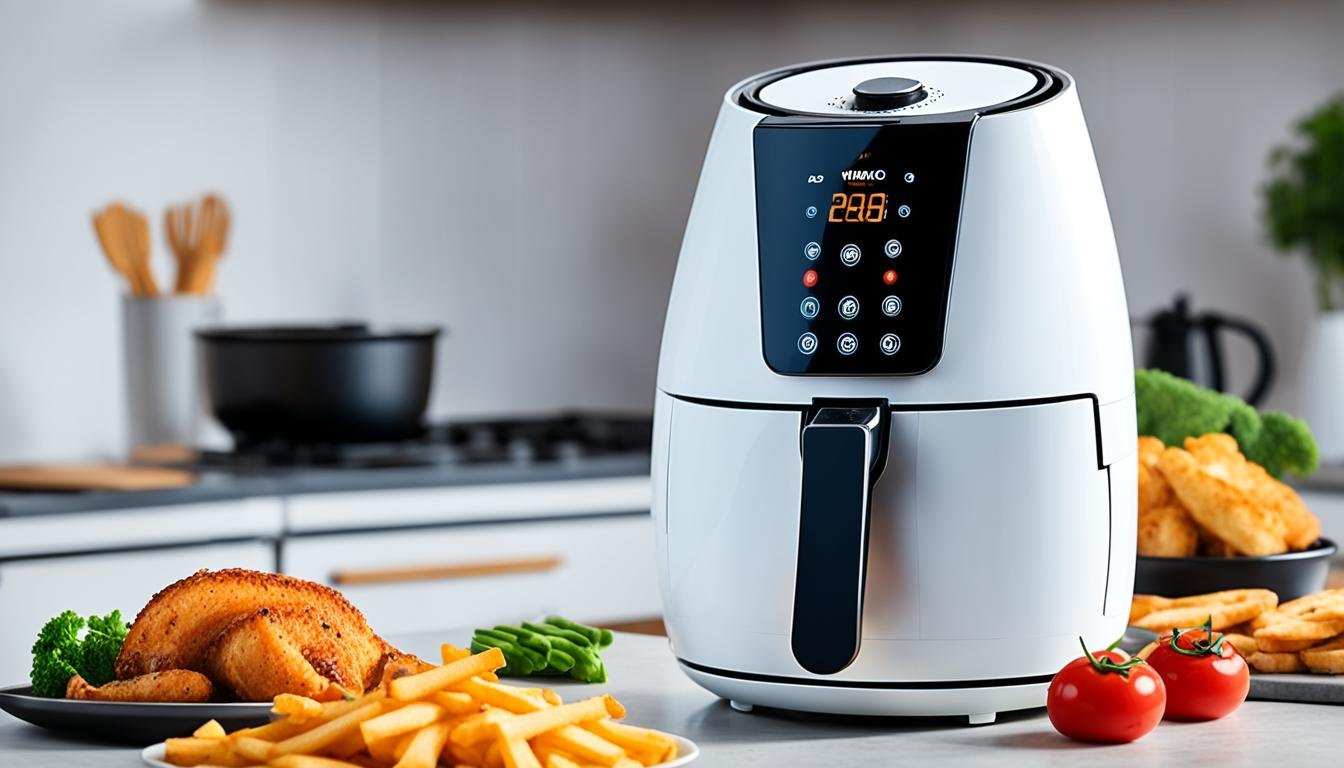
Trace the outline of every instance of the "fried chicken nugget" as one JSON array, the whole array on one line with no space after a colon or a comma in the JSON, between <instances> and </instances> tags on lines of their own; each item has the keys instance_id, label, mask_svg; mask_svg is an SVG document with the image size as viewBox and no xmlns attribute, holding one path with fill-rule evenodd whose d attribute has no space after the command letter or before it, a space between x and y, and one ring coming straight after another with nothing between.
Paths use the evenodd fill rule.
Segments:
<instances>
[{"instance_id":1,"label":"fried chicken nugget","mask_svg":"<svg viewBox=\"0 0 1344 768\"><path fill-rule=\"evenodd\" d=\"M1128 621L1128 625L1134 625L1137 620L1153 612L1171 606L1172 599L1156 595L1140 594L1133 594Z\"/></svg>"},{"instance_id":2,"label":"fried chicken nugget","mask_svg":"<svg viewBox=\"0 0 1344 768\"><path fill-rule=\"evenodd\" d=\"M1190 452L1177 448L1166 448L1158 459L1158 467L1196 523L1246 555L1271 555L1287 551L1287 524L1276 511L1263 507L1226 477L1226 470L1205 470Z\"/></svg>"},{"instance_id":3,"label":"fried chicken nugget","mask_svg":"<svg viewBox=\"0 0 1344 768\"><path fill-rule=\"evenodd\" d=\"M1132 625L1162 634L1175 629L1202 625L1206 619L1212 618L1213 628L1219 631L1249 620L1274 607L1277 603L1277 595L1270 590L1258 589L1242 589L1171 599L1163 598L1151 612L1130 621Z\"/></svg>"},{"instance_id":4,"label":"fried chicken nugget","mask_svg":"<svg viewBox=\"0 0 1344 768\"><path fill-rule=\"evenodd\" d=\"M1282 604L1273 610L1267 611L1254 619L1250 625L1251 632L1255 633L1272 625L1290 620L1317 621L1325 622L1344 619L1344 589L1332 589L1304 596Z\"/></svg>"},{"instance_id":5,"label":"fried chicken nugget","mask_svg":"<svg viewBox=\"0 0 1344 768\"><path fill-rule=\"evenodd\" d=\"M1176 504L1175 494L1156 466L1158 457L1165 448L1162 442L1155 437L1139 436L1138 441L1138 509L1141 517L1145 511Z\"/></svg>"},{"instance_id":6,"label":"fried chicken nugget","mask_svg":"<svg viewBox=\"0 0 1344 768\"><path fill-rule=\"evenodd\" d=\"M1272 644L1276 641L1283 641L1279 647L1290 648L1297 645L1302 641L1310 641L1305 647L1328 639L1344 633L1344 619L1317 621L1310 621L1293 618L1284 618L1254 632L1257 643L1263 645ZM1301 646L1294 650L1303 650Z\"/></svg>"},{"instance_id":7,"label":"fried chicken nugget","mask_svg":"<svg viewBox=\"0 0 1344 768\"><path fill-rule=\"evenodd\" d=\"M1289 653L1300 652L1320 643L1320 640L1281 639L1265 637L1255 639L1257 650L1270 653Z\"/></svg>"},{"instance_id":8,"label":"fried chicken nugget","mask_svg":"<svg viewBox=\"0 0 1344 768\"><path fill-rule=\"evenodd\" d=\"M1301 652L1299 655L1304 665L1313 673L1326 674L1344 674L1344 637L1338 637L1333 640Z\"/></svg>"},{"instance_id":9,"label":"fried chicken nugget","mask_svg":"<svg viewBox=\"0 0 1344 768\"><path fill-rule=\"evenodd\" d=\"M1260 651L1258 644L1254 637L1244 634L1229 632L1224 632L1224 642L1230 644L1240 653L1245 657L1252 653Z\"/></svg>"},{"instance_id":10,"label":"fried chicken nugget","mask_svg":"<svg viewBox=\"0 0 1344 768\"><path fill-rule=\"evenodd\" d=\"M1195 555L1199 544L1199 531L1189 514L1176 503L1145 509L1141 508L1138 515L1137 550L1139 555L1155 557L1187 557Z\"/></svg>"},{"instance_id":11,"label":"fried chicken nugget","mask_svg":"<svg viewBox=\"0 0 1344 768\"><path fill-rule=\"evenodd\" d=\"M1300 550L1311 546L1320 536L1320 521L1309 511L1299 495L1289 486L1272 477L1263 467L1246 459L1241 453L1235 439L1226 433L1210 433L1199 437L1190 437L1185 440L1185 447L1206 471L1223 477L1246 493L1257 505L1274 510L1286 527L1285 539L1289 549Z\"/></svg>"},{"instance_id":12,"label":"fried chicken nugget","mask_svg":"<svg viewBox=\"0 0 1344 768\"><path fill-rule=\"evenodd\" d=\"M1270 653L1258 651L1245 656L1247 662L1256 670L1263 673L1296 673L1308 671L1298 653Z\"/></svg>"}]
</instances>

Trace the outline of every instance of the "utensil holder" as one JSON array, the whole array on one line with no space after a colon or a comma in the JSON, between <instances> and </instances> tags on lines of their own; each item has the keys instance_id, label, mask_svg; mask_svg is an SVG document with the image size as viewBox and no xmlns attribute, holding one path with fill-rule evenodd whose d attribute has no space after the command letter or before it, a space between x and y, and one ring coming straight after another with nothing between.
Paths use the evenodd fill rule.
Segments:
<instances>
[{"instance_id":1,"label":"utensil holder","mask_svg":"<svg viewBox=\"0 0 1344 768\"><path fill-rule=\"evenodd\" d=\"M215 296L177 295L138 297L127 295L122 302L123 342L129 446L133 449L139 446L168 443L192 444L205 421L202 409L200 365L193 332L199 327L217 323L220 317L220 304Z\"/></svg>"}]
</instances>

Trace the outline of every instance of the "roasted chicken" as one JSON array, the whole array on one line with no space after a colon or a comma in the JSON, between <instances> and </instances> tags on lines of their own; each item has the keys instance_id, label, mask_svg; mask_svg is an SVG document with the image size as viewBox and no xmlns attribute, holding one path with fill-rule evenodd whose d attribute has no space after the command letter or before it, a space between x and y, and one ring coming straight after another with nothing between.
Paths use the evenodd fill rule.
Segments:
<instances>
[{"instance_id":1,"label":"roasted chicken","mask_svg":"<svg viewBox=\"0 0 1344 768\"><path fill-rule=\"evenodd\" d=\"M321 699L336 699L347 693L361 693L377 683L389 658L396 658L418 670L426 663L397 651L371 630L363 615L339 593L323 585L283 575L238 569L202 571L167 587L152 598L133 622L115 664L116 677L127 686L155 673L188 671L207 677L221 693L243 700L265 701L280 693L294 693ZM165 688L159 701L196 701ZM123 685L120 681L96 690ZM189 695L199 695L197 685Z\"/></svg>"}]
</instances>

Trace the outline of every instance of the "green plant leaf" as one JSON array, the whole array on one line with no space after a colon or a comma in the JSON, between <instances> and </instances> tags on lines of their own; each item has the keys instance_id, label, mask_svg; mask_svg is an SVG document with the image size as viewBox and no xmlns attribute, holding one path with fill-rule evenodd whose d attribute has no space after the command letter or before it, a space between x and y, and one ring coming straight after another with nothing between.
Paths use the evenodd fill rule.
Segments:
<instances>
[{"instance_id":1,"label":"green plant leaf","mask_svg":"<svg viewBox=\"0 0 1344 768\"><path fill-rule=\"evenodd\" d=\"M1312 265L1316 276L1318 304L1322 310L1330 311L1344 304L1344 94L1335 97L1296 123L1294 142L1273 148L1269 156L1271 178L1263 188L1265 224L1271 244L1284 253L1301 251Z\"/></svg>"}]
</instances>

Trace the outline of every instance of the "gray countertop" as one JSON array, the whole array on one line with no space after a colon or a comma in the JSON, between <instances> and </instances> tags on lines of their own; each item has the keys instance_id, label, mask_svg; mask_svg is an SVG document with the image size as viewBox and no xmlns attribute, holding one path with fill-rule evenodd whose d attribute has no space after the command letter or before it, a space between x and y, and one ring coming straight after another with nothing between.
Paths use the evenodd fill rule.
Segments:
<instances>
[{"instance_id":1,"label":"gray countertop","mask_svg":"<svg viewBox=\"0 0 1344 768\"><path fill-rule=\"evenodd\" d=\"M0 491L0 518L83 512L95 512L259 497L372 490L388 490L636 476L649 474L650 457L647 453L543 462L459 464L374 468L289 468L200 471L196 484L184 488L146 491L94 491L61 493Z\"/></svg>"},{"instance_id":2,"label":"gray countertop","mask_svg":"<svg viewBox=\"0 0 1344 768\"><path fill-rule=\"evenodd\" d=\"M1334 492L1344 492L1344 465L1330 464L1322 466L1308 478L1290 478L1291 484L1301 491Z\"/></svg>"},{"instance_id":3,"label":"gray countertop","mask_svg":"<svg viewBox=\"0 0 1344 768\"><path fill-rule=\"evenodd\" d=\"M1252 766L1320 764L1337 761L1344 724L1344 707L1250 701L1224 720L1199 724L1163 724L1146 738L1129 745L1095 746L1068 741L1053 731L1042 709L1003 716L994 726L968 727L947 719L888 719L821 717L773 712L738 713L682 676L663 638L622 634L604 657L612 680L605 686L557 685L566 701L608 691L628 706L630 722L680 734L698 742L702 752L696 768L768 766L944 765L1086 765L1091 766L1182 765ZM28 726L0 712L0 765L33 768L75 765L93 768L129 768L140 764L138 750L77 742ZM392 638L403 648L433 658L441 640L455 639L441 635Z\"/></svg>"}]
</instances>

